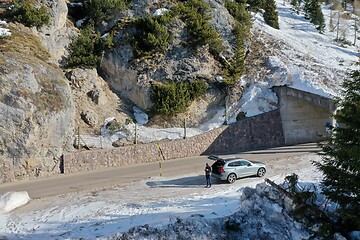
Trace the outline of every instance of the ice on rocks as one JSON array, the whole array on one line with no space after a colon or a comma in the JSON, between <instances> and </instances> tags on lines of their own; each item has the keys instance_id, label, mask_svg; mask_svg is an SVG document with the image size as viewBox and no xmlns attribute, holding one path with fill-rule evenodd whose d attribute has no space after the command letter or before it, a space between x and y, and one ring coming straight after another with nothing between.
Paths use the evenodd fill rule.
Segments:
<instances>
[{"instance_id":1,"label":"ice on rocks","mask_svg":"<svg viewBox=\"0 0 360 240\"><path fill-rule=\"evenodd\" d=\"M135 119L137 124L141 125L145 125L148 121L148 115L139 108L135 106L133 108Z\"/></svg>"}]
</instances>

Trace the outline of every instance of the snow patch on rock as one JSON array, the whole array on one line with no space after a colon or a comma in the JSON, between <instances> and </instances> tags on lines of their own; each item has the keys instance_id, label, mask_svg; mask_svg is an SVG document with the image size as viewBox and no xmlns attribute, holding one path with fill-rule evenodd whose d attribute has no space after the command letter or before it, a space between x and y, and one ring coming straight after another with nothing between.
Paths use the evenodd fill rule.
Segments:
<instances>
[{"instance_id":1,"label":"snow patch on rock","mask_svg":"<svg viewBox=\"0 0 360 240\"><path fill-rule=\"evenodd\" d=\"M30 198L27 192L26 191L23 191L19 192L8 192L2 195L0 195L0 212L7 213L15 209L28 203L30 199Z\"/></svg>"}]
</instances>

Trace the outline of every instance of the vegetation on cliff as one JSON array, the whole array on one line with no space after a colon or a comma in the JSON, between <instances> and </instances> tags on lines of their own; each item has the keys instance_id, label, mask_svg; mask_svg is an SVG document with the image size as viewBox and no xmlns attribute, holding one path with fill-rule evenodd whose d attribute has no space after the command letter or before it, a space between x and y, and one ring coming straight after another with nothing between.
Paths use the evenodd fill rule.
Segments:
<instances>
[{"instance_id":1,"label":"vegetation on cliff","mask_svg":"<svg viewBox=\"0 0 360 240\"><path fill-rule=\"evenodd\" d=\"M69 55L66 61L66 67L79 67L79 66L87 68L97 68L98 64L101 59L101 55L105 49L110 49L113 45L113 37L111 33L105 36L106 37L101 37L99 32L94 29L94 24L90 23L85 28L81 29L79 36L72 42L70 44L68 48L69 50Z\"/></svg>"},{"instance_id":2,"label":"vegetation on cliff","mask_svg":"<svg viewBox=\"0 0 360 240\"><path fill-rule=\"evenodd\" d=\"M185 112L188 106L197 98L201 96L205 93L207 88L207 84L203 81L199 80L188 82L172 82L163 84L157 83L153 83L152 88L151 97L154 103L153 109L153 113L171 116L177 113Z\"/></svg>"},{"instance_id":3,"label":"vegetation on cliff","mask_svg":"<svg viewBox=\"0 0 360 240\"><path fill-rule=\"evenodd\" d=\"M48 24L50 21L50 15L49 15L47 7L43 6L43 5L38 8L36 7L27 0L16 0L18 1L13 1L13 5L6 10L6 15L7 17L24 24L25 26L32 27L34 26L38 28Z\"/></svg>"},{"instance_id":4,"label":"vegetation on cliff","mask_svg":"<svg viewBox=\"0 0 360 240\"><path fill-rule=\"evenodd\" d=\"M155 53L165 53L173 39L173 36L166 26L172 23L174 19L170 14L166 14L154 17L150 15L144 18L139 18L134 21L135 31L130 39L135 57L139 58L140 57L149 56Z\"/></svg>"}]
</instances>

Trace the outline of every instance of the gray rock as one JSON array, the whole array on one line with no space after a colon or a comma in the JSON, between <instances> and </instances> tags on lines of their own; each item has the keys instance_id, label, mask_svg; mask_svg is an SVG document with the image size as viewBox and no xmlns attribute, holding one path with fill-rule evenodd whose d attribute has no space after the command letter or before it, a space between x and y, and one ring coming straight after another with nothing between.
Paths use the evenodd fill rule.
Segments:
<instances>
[{"instance_id":1,"label":"gray rock","mask_svg":"<svg viewBox=\"0 0 360 240\"><path fill-rule=\"evenodd\" d=\"M2 63L0 67L0 127L0 159L6 159L13 174L0 174L8 179L42 175L55 170L56 159L63 153L73 149L75 127L92 130L98 127L106 118L114 116L118 119L124 118L127 114L119 113L119 109L126 109L119 100L119 96L128 102L146 111L152 108L150 96L152 82L180 81L191 80L198 78L204 79L209 82L214 81L221 71L219 64L209 52L208 46L204 46L195 51L182 43L186 41L188 33L185 28L185 23L178 19L173 24L174 40L171 44L167 53L158 55L151 59L135 60L133 54L132 49L127 40L128 31L121 31L115 36L116 48L104 54L101 64L102 73L105 77L106 82L98 76L96 69L73 69L64 74L57 64L68 54L67 46L78 35L78 31L67 18L68 10L66 0L46 0L41 2L49 7L51 18L50 24L38 30L34 28L30 29L26 28L26 34L33 34L38 37L43 45L50 52L50 59L41 59L16 52L12 54L2 53ZM132 9L117 13L111 21L100 24L99 29L104 34L121 21L153 14L159 8L171 9L171 2L162 0L132 0ZM224 7L222 0L207 0L212 7L213 24L224 39L225 52L221 54L226 58L232 56L231 33L233 20ZM199 119L206 119L209 114L209 106L218 104L221 94L209 91L204 98L191 115L194 122ZM115 92L120 96L115 95L110 89Z\"/></svg>"},{"instance_id":2,"label":"gray rock","mask_svg":"<svg viewBox=\"0 0 360 240\"><path fill-rule=\"evenodd\" d=\"M45 4L49 7L51 19L49 25L42 27L38 32L36 28L33 28L33 32L38 35L44 46L48 49L51 56L53 60L57 62L61 61L65 54L67 56L67 47L72 40L78 35L77 30L73 27L69 27L68 14L68 8L65 0L59 0L55 1L51 0L46 0Z\"/></svg>"},{"instance_id":3,"label":"gray rock","mask_svg":"<svg viewBox=\"0 0 360 240\"><path fill-rule=\"evenodd\" d=\"M96 104L98 104L99 103L100 91L96 89L95 90L91 90L87 93L88 97L90 97L92 101Z\"/></svg>"},{"instance_id":4,"label":"gray rock","mask_svg":"<svg viewBox=\"0 0 360 240\"><path fill-rule=\"evenodd\" d=\"M112 143L112 146L115 147L120 147L124 146L133 145L133 142L131 142L124 138L123 138L121 139L120 139Z\"/></svg>"},{"instance_id":5,"label":"gray rock","mask_svg":"<svg viewBox=\"0 0 360 240\"><path fill-rule=\"evenodd\" d=\"M85 111L87 112L83 112L79 115L81 115L81 119L87 124L91 126L96 126L97 122L98 122L97 119L94 114L93 114L89 111Z\"/></svg>"}]
</instances>

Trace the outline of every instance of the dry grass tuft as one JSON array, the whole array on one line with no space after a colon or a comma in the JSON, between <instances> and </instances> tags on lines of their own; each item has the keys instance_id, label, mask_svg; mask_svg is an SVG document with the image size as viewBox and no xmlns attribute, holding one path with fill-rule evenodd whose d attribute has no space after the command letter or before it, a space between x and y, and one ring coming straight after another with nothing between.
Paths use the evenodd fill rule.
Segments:
<instances>
[{"instance_id":1,"label":"dry grass tuft","mask_svg":"<svg viewBox=\"0 0 360 240\"><path fill-rule=\"evenodd\" d=\"M11 32L11 36L6 38L0 39L0 52L7 53L15 52L20 53L24 55L30 55L35 57L43 61L47 61L50 57L49 53L41 43L37 37L31 33L29 29L20 24L16 24L10 23L8 28Z\"/></svg>"}]
</instances>

